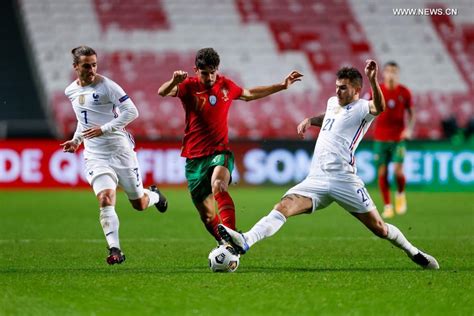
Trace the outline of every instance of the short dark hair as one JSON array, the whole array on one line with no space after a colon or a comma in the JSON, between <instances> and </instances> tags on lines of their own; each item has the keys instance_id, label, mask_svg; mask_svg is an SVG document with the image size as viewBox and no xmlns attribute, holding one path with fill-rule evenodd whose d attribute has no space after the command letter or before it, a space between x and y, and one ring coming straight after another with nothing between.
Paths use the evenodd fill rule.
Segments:
<instances>
[{"instance_id":1,"label":"short dark hair","mask_svg":"<svg viewBox=\"0 0 474 316\"><path fill-rule=\"evenodd\" d=\"M399 65L394 61L389 61L384 64L384 68L388 66L392 66L398 68L399 68Z\"/></svg>"},{"instance_id":2,"label":"short dark hair","mask_svg":"<svg viewBox=\"0 0 474 316\"><path fill-rule=\"evenodd\" d=\"M220 62L220 58L217 52L212 48L202 48L197 52L195 60L195 66L199 69L203 69L207 67L214 68L212 69L217 69L219 65Z\"/></svg>"},{"instance_id":3,"label":"short dark hair","mask_svg":"<svg viewBox=\"0 0 474 316\"><path fill-rule=\"evenodd\" d=\"M73 48L71 51L71 53L73 57L73 62L74 64L78 64L81 56L88 56L97 55L95 51L95 50L90 47L86 46L78 46L80 47Z\"/></svg>"},{"instance_id":4,"label":"short dark hair","mask_svg":"<svg viewBox=\"0 0 474 316\"><path fill-rule=\"evenodd\" d=\"M340 69L339 69L336 75L338 80L343 79L349 79L350 83L355 87L359 87L362 88L363 84L363 79L361 74L356 68L352 67L344 67Z\"/></svg>"}]
</instances>

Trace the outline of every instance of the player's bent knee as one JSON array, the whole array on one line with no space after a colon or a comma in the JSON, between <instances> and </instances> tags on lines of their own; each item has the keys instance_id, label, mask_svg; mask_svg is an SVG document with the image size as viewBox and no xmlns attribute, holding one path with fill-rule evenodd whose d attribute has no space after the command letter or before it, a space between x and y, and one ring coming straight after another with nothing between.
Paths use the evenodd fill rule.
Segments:
<instances>
[{"instance_id":1,"label":"player's bent knee","mask_svg":"<svg viewBox=\"0 0 474 316\"><path fill-rule=\"evenodd\" d=\"M224 192L227 191L228 186L227 185L225 182L219 179L216 179L212 184L212 191L214 195L220 192Z\"/></svg>"},{"instance_id":2,"label":"player's bent knee","mask_svg":"<svg viewBox=\"0 0 474 316\"><path fill-rule=\"evenodd\" d=\"M278 203L274 206L274 209L279 211L281 213L287 218L293 215L297 214L297 209L295 205L290 201L286 199L284 199Z\"/></svg>"},{"instance_id":3,"label":"player's bent knee","mask_svg":"<svg viewBox=\"0 0 474 316\"><path fill-rule=\"evenodd\" d=\"M387 168L385 166L381 166L380 168L379 166L378 173L379 177L386 177L387 175Z\"/></svg>"},{"instance_id":4,"label":"player's bent knee","mask_svg":"<svg viewBox=\"0 0 474 316\"><path fill-rule=\"evenodd\" d=\"M112 194L108 193L110 192L102 191L97 196L100 206L105 207L103 206L108 206L113 205L113 199L114 201Z\"/></svg>"},{"instance_id":5,"label":"player's bent knee","mask_svg":"<svg viewBox=\"0 0 474 316\"><path fill-rule=\"evenodd\" d=\"M401 168L395 168L395 175L398 176L403 176L403 168L399 167Z\"/></svg>"}]
</instances>

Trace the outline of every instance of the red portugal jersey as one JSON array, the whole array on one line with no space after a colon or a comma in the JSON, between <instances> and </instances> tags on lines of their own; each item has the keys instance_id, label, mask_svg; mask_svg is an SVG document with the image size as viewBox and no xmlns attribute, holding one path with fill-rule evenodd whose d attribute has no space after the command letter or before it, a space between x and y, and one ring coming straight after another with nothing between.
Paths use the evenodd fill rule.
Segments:
<instances>
[{"instance_id":1,"label":"red portugal jersey","mask_svg":"<svg viewBox=\"0 0 474 316\"><path fill-rule=\"evenodd\" d=\"M401 141L401 134L405 128L405 111L412 108L412 99L410 91L404 86L400 84L392 90L390 90L382 83L380 85L386 104L386 110L380 114L375 121L375 130L374 132L375 140L382 141Z\"/></svg>"},{"instance_id":2,"label":"red portugal jersey","mask_svg":"<svg viewBox=\"0 0 474 316\"><path fill-rule=\"evenodd\" d=\"M241 96L243 89L230 80L223 76L217 76L216 81L212 88L208 89L195 77L188 78L178 85L178 89L177 96L181 99L186 115L186 120L182 151L182 156L188 158L197 158L207 156L217 152L230 149L228 143L228 125L227 121L229 108L233 100Z\"/></svg>"}]
</instances>

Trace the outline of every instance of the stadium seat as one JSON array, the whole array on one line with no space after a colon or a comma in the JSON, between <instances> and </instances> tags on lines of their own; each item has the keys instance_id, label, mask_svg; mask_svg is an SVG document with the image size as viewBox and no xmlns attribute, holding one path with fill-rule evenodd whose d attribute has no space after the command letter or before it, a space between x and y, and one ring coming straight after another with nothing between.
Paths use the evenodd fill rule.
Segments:
<instances>
[{"instance_id":1,"label":"stadium seat","mask_svg":"<svg viewBox=\"0 0 474 316\"><path fill-rule=\"evenodd\" d=\"M297 138L295 127L304 117L317 114L324 110L327 98L334 94L334 74L340 66L351 65L362 68L367 58L374 57L381 62L395 59L402 67L402 80L412 91L419 116L415 131L416 138L441 138L441 120L453 111L462 124L473 116L474 70L474 23L469 18L442 16L399 16L382 14L393 10L392 4L378 1L331 0L241 0L229 1L207 0L192 2L185 0L161 0L152 2L144 0L49 0L45 3L34 0L20 0L19 4L35 61L59 131L64 135L74 133L76 119L63 93L65 86L74 79L69 53L71 48L83 43L93 47L99 52L99 72L118 82L130 95L142 114L129 128L136 137L152 139L175 139L181 137L184 129L184 112L178 99L157 97L156 91L160 84L170 78L173 71L179 69L193 73L194 54L200 47L213 46L221 53L222 64L220 71L244 87L267 84L280 80L292 69L301 70L305 75L304 80L285 92L249 103L235 102L229 113L230 138ZM474 16L474 9L466 2L458 2L457 7L464 17ZM449 0L440 0L434 4L426 0L419 0L424 7L449 6Z\"/></svg>"}]
</instances>

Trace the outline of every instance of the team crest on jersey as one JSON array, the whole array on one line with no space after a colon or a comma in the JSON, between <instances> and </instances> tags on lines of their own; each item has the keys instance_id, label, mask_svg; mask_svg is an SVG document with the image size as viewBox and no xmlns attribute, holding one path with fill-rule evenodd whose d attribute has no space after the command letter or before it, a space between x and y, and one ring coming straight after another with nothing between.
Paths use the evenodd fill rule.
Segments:
<instances>
[{"instance_id":1,"label":"team crest on jersey","mask_svg":"<svg viewBox=\"0 0 474 316\"><path fill-rule=\"evenodd\" d=\"M80 95L79 98L79 103L80 105L84 105L85 103L85 96L84 95Z\"/></svg>"},{"instance_id":2,"label":"team crest on jersey","mask_svg":"<svg viewBox=\"0 0 474 316\"><path fill-rule=\"evenodd\" d=\"M94 104L98 104L100 103L99 98L100 98L99 94L98 94L94 91L92 95Z\"/></svg>"},{"instance_id":3,"label":"team crest on jersey","mask_svg":"<svg viewBox=\"0 0 474 316\"><path fill-rule=\"evenodd\" d=\"M209 101L212 106L214 106L217 102L217 97L214 95L210 95L209 97Z\"/></svg>"}]
</instances>

